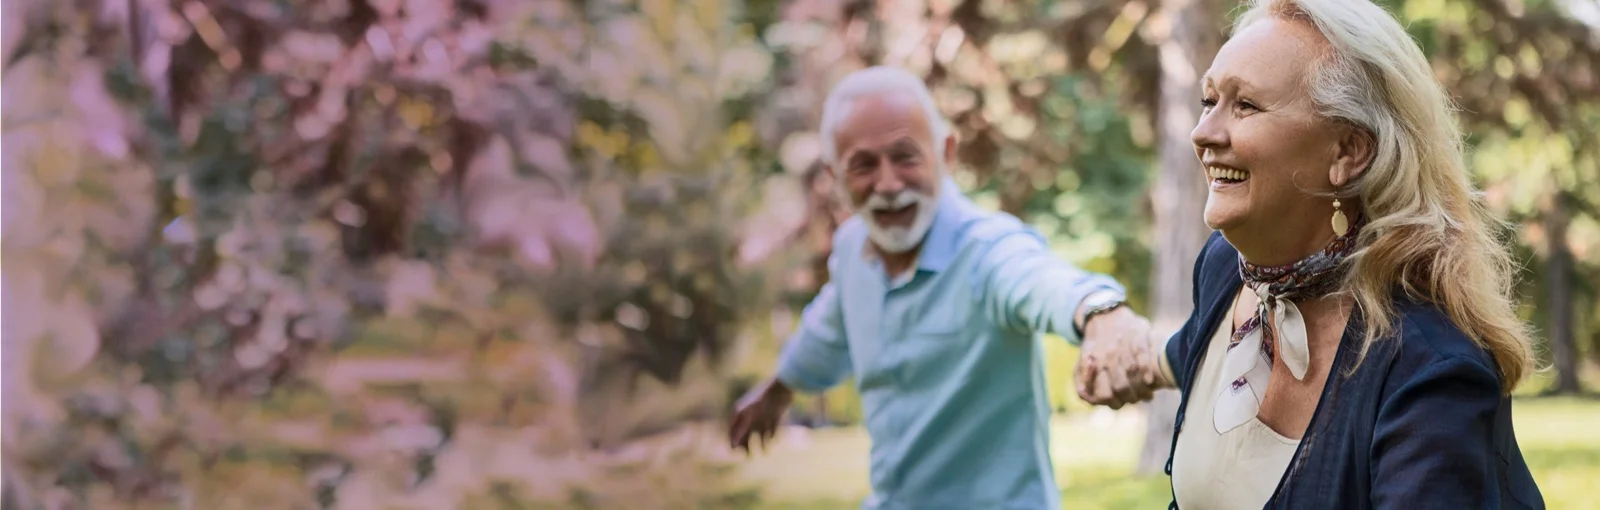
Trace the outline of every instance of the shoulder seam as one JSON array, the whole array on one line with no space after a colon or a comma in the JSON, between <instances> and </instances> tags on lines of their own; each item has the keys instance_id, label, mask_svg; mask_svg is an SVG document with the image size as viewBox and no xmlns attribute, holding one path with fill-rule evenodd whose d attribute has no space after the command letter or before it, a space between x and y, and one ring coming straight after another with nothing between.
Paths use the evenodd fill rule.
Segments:
<instances>
[{"instance_id":1,"label":"shoulder seam","mask_svg":"<svg viewBox=\"0 0 1600 510\"><path fill-rule=\"evenodd\" d=\"M1484 360L1472 355L1460 353L1448 353L1443 351L1432 341L1425 339L1422 341L1437 358L1439 363L1454 363L1463 361L1491 374L1499 385L1503 385L1504 381L1500 381L1500 373L1496 367L1484 365ZM1420 331L1420 326L1410 314L1402 314L1402 327L1408 327L1415 331ZM1483 348L1471 339L1466 338L1470 345L1475 349ZM1397 340L1405 338L1405 329L1396 332ZM1483 353L1485 357L1489 357L1489 353ZM1404 348L1403 341L1400 347Z\"/></svg>"}]
</instances>

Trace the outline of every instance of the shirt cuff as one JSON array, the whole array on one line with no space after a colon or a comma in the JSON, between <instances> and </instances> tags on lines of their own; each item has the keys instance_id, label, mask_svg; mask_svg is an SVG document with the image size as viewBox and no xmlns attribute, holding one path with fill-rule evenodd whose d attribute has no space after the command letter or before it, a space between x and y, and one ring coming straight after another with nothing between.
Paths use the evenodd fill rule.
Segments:
<instances>
[{"instance_id":1,"label":"shirt cuff","mask_svg":"<svg viewBox=\"0 0 1600 510\"><path fill-rule=\"evenodd\" d=\"M802 369L795 359L785 356L780 359L775 376L777 380L794 391L805 393L818 393L826 390L830 385L821 378L813 375L807 371Z\"/></svg>"},{"instance_id":2,"label":"shirt cuff","mask_svg":"<svg viewBox=\"0 0 1600 510\"><path fill-rule=\"evenodd\" d=\"M1178 387L1177 380L1172 369L1168 346L1177 332L1158 336L1153 340L1157 345L1152 346L1158 358L1158 363L1161 376L1175 388Z\"/></svg>"}]
</instances>

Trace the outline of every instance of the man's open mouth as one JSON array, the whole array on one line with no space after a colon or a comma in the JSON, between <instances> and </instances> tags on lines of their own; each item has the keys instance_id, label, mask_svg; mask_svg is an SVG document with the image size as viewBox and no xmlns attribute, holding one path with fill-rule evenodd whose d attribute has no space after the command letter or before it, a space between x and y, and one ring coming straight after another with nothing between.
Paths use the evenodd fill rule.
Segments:
<instances>
[{"instance_id":1,"label":"man's open mouth","mask_svg":"<svg viewBox=\"0 0 1600 510\"><path fill-rule=\"evenodd\" d=\"M880 225L909 225L915 217L917 205L916 203L911 203L899 208L889 209L875 209L872 211L873 219Z\"/></svg>"}]
</instances>

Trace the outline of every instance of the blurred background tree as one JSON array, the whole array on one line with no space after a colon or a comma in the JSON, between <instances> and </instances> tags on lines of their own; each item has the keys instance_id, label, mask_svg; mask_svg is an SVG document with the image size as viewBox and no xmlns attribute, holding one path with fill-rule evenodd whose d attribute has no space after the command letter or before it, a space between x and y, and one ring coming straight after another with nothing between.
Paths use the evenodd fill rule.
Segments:
<instances>
[{"instance_id":1,"label":"blurred background tree","mask_svg":"<svg viewBox=\"0 0 1600 510\"><path fill-rule=\"evenodd\" d=\"M734 3L363 1L345 2L116 1L6 3L5 223L6 383L5 472L7 508L155 508L178 504L209 508L456 508L548 502L613 509L647 500L665 507L719 508L748 502L754 492L725 481L721 441L676 427L685 421L718 417L726 407L724 363L749 318L770 312L776 302L766 282L787 260L766 232L787 232L804 217L804 197L793 183L767 180L777 163L756 138L749 119L769 79L773 58L755 36L768 12Z\"/></svg>"},{"instance_id":2,"label":"blurred background tree","mask_svg":"<svg viewBox=\"0 0 1600 510\"><path fill-rule=\"evenodd\" d=\"M7 1L4 32L4 495L6 508L266 508L743 508L757 505L758 489L733 472L717 425L733 399L770 370L799 309L823 285L832 230L847 217L817 159L816 122L827 87L848 72L872 64L900 65L924 75L961 140L957 183L983 205L1029 220L1066 259L1129 284L1135 308L1168 326L1186 315L1191 261L1208 231L1196 220L1205 195L1187 135L1198 109L1196 85L1238 7L1232 0L883 0L595 0L343 0L330 2L186 0ZM1461 105L1475 174L1527 267L1518 292L1555 369L1526 391L1571 393L1594 387L1600 352L1600 6L1581 0L1395 0L1381 3L1401 16ZM859 400L847 385L797 403L797 422L850 425L859 419ZM1053 407L1087 412L1067 386L1076 352L1057 340L1046 343ZM1170 394L1149 410L1140 473L1157 472L1170 438Z\"/></svg>"},{"instance_id":3,"label":"blurred background tree","mask_svg":"<svg viewBox=\"0 0 1600 510\"><path fill-rule=\"evenodd\" d=\"M1436 74L1456 96L1473 151L1472 165L1493 209L1518 227L1513 240L1530 270L1520 282L1528 318L1540 328L1555 376L1547 391L1564 394L1578 393L1585 350L1591 363L1600 363L1600 286L1600 213L1600 7L1592 2L1528 2L1409 0L1394 6L1410 23L1409 28L1435 64Z\"/></svg>"}]
</instances>

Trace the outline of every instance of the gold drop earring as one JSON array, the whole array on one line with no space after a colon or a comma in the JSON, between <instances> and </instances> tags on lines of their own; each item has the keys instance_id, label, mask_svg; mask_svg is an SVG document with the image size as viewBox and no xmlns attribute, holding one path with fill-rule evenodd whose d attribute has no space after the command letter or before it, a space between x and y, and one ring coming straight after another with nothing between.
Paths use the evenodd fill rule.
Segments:
<instances>
[{"instance_id":1,"label":"gold drop earring","mask_svg":"<svg viewBox=\"0 0 1600 510\"><path fill-rule=\"evenodd\" d=\"M1339 237L1345 236L1348 231L1348 219L1341 209L1341 203L1336 197L1333 203L1334 211L1332 216L1331 223L1334 233Z\"/></svg>"}]
</instances>

